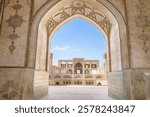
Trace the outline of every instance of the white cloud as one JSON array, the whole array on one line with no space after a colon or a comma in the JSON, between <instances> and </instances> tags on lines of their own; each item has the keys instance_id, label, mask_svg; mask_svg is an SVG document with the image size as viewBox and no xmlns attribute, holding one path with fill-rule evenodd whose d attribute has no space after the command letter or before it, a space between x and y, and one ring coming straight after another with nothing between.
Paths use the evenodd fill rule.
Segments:
<instances>
[{"instance_id":1,"label":"white cloud","mask_svg":"<svg viewBox=\"0 0 150 117\"><path fill-rule=\"evenodd\" d=\"M67 46L61 47L57 46L53 49L59 51L64 51L70 48L71 47Z\"/></svg>"},{"instance_id":2,"label":"white cloud","mask_svg":"<svg viewBox=\"0 0 150 117\"><path fill-rule=\"evenodd\" d=\"M75 48L75 52L79 52L81 50L77 48L76 50Z\"/></svg>"}]
</instances>

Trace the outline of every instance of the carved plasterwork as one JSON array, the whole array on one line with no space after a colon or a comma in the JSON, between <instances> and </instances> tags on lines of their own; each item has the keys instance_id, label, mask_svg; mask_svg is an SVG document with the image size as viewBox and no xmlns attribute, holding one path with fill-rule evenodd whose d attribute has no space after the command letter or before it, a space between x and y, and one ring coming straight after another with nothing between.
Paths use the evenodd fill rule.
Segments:
<instances>
[{"instance_id":1,"label":"carved plasterwork","mask_svg":"<svg viewBox=\"0 0 150 117\"><path fill-rule=\"evenodd\" d=\"M49 32L50 33L62 22L72 16L77 15L82 15L91 19L92 20L101 27L106 34L108 36L109 36L111 28L111 24L107 17L97 10L96 10L91 6L83 2L79 1L76 1L66 6L58 12L51 17L48 22Z\"/></svg>"},{"instance_id":2,"label":"carved plasterwork","mask_svg":"<svg viewBox=\"0 0 150 117\"><path fill-rule=\"evenodd\" d=\"M138 38L142 40L143 42L143 50L146 54L147 53L150 51L150 36L146 33L148 32L148 28L150 28L150 17L146 15L145 16L145 11L144 13L145 9L146 6L143 1L139 0L137 5L136 6L137 10L137 14L138 14L136 17L136 26L140 28L141 30L141 34L139 34Z\"/></svg>"},{"instance_id":3,"label":"carved plasterwork","mask_svg":"<svg viewBox=\"0 0 150 117\"><path fill-rule=\"evenodd\" d=\"M13 28L13 30L12 34L11 34L7 37L11 40L11 44L9 48L9 49L12 54L15 49L16 48L14 44L15 44L15 40L19 38L19 36L16 32L16 29L20 27L22 26L20 25L24 24L22 23L26 21L22 18L24 17L18 14L18 10L22 8L22 6L19 2L19 0L17 0L16 3L17 4L15 4L11 7L15 10L15 14L12 16L10 16L8 20L5 21L7 22L9 27Z\"/></svg>"},{"instance_id":4,"label":"carved plasterwork","mask_svg":"<svg viewBox=\"0 0 150 117\"><path fill-rule=\"evenodd\" d=\"M23 87L19 85L19 82L11 80L9 80L5 82L1 82L0 85L0 99L6 99L4 100L15 99L22 99L23 91Z\"/></svg>"},{"instance_id":5,"label":"carved plasterwork","mask_svg":"<svg viewBox=\"0 0 150 117\"><path fill-rule=\"evenodd\" d=\"M10 16L8 20L6 22L8 23L9 27L12 27L15 31L16 28L21 27L22 23L23 25L24 19L23 21L23 16L16 14L14 16Z\"/></svg>"}]
</instances>

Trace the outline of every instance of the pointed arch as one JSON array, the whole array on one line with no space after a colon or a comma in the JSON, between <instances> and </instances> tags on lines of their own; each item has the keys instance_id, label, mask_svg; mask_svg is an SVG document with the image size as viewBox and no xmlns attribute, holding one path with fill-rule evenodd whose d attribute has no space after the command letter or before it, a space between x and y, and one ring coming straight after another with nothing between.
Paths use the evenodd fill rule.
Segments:
<instances>
[{"instance_id":1,"label":"pointed arch","mask_svg":"<svg viewBox=\"0 0 150 117\"><path fill-rule=\"evenodd\" d=\"M68 1L67 3L65 0L59 1L60 0L56 0L54 1L50 1L46 3L36 14L33 20L31 30L30 41L28 50L29 54L28 59L28 67L36 67L36 63L35 59L37 55L37 48L38 36L39 28L44 29L44 27L45 27L46 31L48 27L44 26L46 25L46 21L47 21L50 19L46 17L49 16L50 18L50 13L52 17L52 11L54 14L54 11L58 11L60 10L56 7L59 6L65 7L62 5L66 5L71 3ZM130 57L128 55L128 44L126 28L126 23L124 19L120 13L110 2L102 1L96 0L98 1L96 1L99 6L99 7L103 13L104 14L109 18L107 19L111 19L112 29L111 29L112 31L114 27L115 29L115 25L118 25L119 31L118 29L119 34L118 34L121 42L117 42L120 43L121 48L120 52L121 56L120 56L122 60L121 65L122 68L128 68L129 66L129 58L126 57ZM85 17L84 18L82 14L74 16L75 17L81 17L85 19ZM46 32L47 38L49 38L49 36L48 32ZM86 19L87 20L91 22L91 19L89 18ZM48 58L48 49L47 52L47 57L45 58ZM66 22L68 20L65 20L62 24ZM109 62L110 68L111 66L111 62ZM111 54L109 53L108 54L111 58ZM85 0L86 3L90 2ZM106 48L110 49L112 48L108 47ZM50 45L47 45L47 49L48 47ZM77 1L75 0L70 0L73 1ZM72 18L74 17L70 17L68 18ZM97 10L99 10L98 7ZM91 23L94 24L94 22ZM107 43L110 44L110 42ZM93 4L95 4L94 2ZM34 49L33 47L34 45ZM92 7L92 4L91 5Z\"/></svg>"},{"instance_id":2,"label":"pointed arch","mask_svg":"<svg viewBox=\"0 0 150 117\"><path fill-rule=\"evenodd\" d=\"M127 23L125 19L115 6L110 2L112 1L104 0L84 0L85 4L89 4L97 11L102 12L106 18L110 21L112 25L111 26L110 34L107 38L107 49L109 50L107 53L108 59L109 69L107 72L111 75L109 76L108 74L109 80L113 80L114 76L110 73L116 73L120 74L116 77L121 78L117 81L121 84L123 83L122 76L122 72L119 72L126 68L130 68L130 57L129 55L130 47L128 43L127 24L126 26ZM50 0L38 10L31 24L31 33L29 41L29 45L27 49L28 51L27 66L30 68L34 68L36 72L40 72L41 70L46 71L48 71L49 65L48 67L50 55L49 54L49 37L52 36L52 33L49 34L49 28L47 24L47 23L51 17L52 18L54 14L55 14L66 6L73 2L79 0ZM87 17L83 17L85 13L83 9L77 10L74 7L73 13L75 14L69 17L64 13L62 19L66 19L60 24L63 25L69 18L73 18L75 16L81 17L86 19L88 22L89 18L92 24L94 24L95 18L95 14L89 14L88 19ZM118 86L117 92L123 92L123 86ZM53 26L57 25L58 22L55 22L55 20L53 20L54 22ZM80 3L78 7L83 6ZM96 21L95 24L99 25ZM99 26L99 28L102 27L103 26ZM56 30L56 27L53 29ZM110 92L112 91L111 89Z\"/></svg>"},{"instance_id":3,"label":"pointed arch","mask_svg":"<svg viewBox=\"0 0 150 117\"><path fill-rule=\"evenodd\" d=\"M74 67L74 73L77 74L83 74L83 65L80 63L76 63Z\"/></svg>"}]
</instances>

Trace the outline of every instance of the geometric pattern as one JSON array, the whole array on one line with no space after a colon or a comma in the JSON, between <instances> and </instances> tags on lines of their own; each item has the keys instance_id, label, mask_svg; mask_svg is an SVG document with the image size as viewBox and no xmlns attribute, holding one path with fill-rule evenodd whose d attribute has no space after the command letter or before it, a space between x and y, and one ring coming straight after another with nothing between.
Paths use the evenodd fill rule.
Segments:
<instances>
[{"instance_id":1,"label":"geometric pattern","mask_svg":"<svg viewBox=\"0 0 150 117\"><path fill-rule=\"evenodd\" d=\"M18 38L20 37L16 34L14 33L9 35L9 39L13 41L17 39Z\"/></svg>"},{"instance_id":2,"label":"geometric pattern","mask_svg":"<svg viewBox=\"0 0 150 117\"><path fill-rule=\"evenodd\" d=\"M6 21L10 27L13 27L11 28L15 29L19 27L21 27L22 23L25 22L22 17L21 15L15 14L14 16L10 16L8 20Z\"/></svg>"},{"instance_id":3,"label":"geometric pattern","mask_svg":"<svg viewBox=\"0 0 150 117\"><path fill-rule=\"evenodd\" d=\"M20 84L19 82L12 80L8 80L4 82L1 82L0 86L1 84L0 94L0 98L5 100L16 99L22 99L23 92L23 88Z\"/></svg>"},{"instance_id":4,"label":"geometric pattern","mask_svg":"<svg viewBox=\"0 0 150 117\"><path fill-rule=\"evenodd\" d=\"M14 42L13 40L11 45L10 45L9 49L11 53L15 50Z\"/></svg>"},{"instance_id":5,"label":"geometric pattern","mask_svg":"<svg viewBox=\"0 0 150 117\"><path fill-rule=\"evenodd\" d=\"M18 10L22 8L22 6L23 5L19 4L19 0L18 0L15 2L17 3L12 6L12 7L15 11L16 13L12 16L10 16L8 20L5 21L8 23L8 26L13 28L13 33L8 36L8 37L11 41L11 45L10 45L9 49L11 53L12 54L15 49L16 48L14 44L16 39L20 37L18 36L20 35L16 34L16 30L17 28L22 26L22 24L26 21L22 18L24 17L20 15L18 15Z\"/></svg>"},{"instance_id":6,"label":"geometric pattern","mask_svg":"<svg viewBox=\"0 0 150 117\"><path fill-rule=\"evenodd\" d=\"M97 10L93 7L81 1L76 1L64 7L50 18L48 21L48 30L50 34L61 22L62 22L72 16L77 15L82 15L90 19L99 25L103 30L108 37L110 35L111 25L111 24L107 17Z\"/></svg>"},{"instance_id":7,"label":"geometric pattern","mask_svg":"<svg viewBox=\"0 0 150 117\"><path fill-rule=\"evenodd\" d=\"M137 9L137 14L138 14L135 18L135 20L136 26L140 28L141 30L142 28L141 34L139 34L138 38L142 40L143 42L143 47L142 48L145 53L148 53L150 50L150 36L148 34L149 29L147 28L150 28L150 23L149 16L146 16L144 12L145 8L145 4L142 2L144 1L138 0L138 4L135 6Z\"/></svg>"},{"instance_id":8,"label":"geometric pattern","mask_svg":"<svg viewBox=\"0 0 150 117\"><path fill-rule=\"evenodd\" d=\"M25 22L22 17L23 17L23 16L16 14L14 16L10 16L8 20L6 21L10 27L13 27L11 28L15 29L19 27L21 27L22 23Z\"/></svg>"},{"instance_id":9,"label":"geometric pattern","mask_svg":"<svg viewBox=\"0 0 150 117\"><path fill-rule=\"evenodd\" d=\"M146 35L144 30L143 29L143 33L138 36L139 39L142 39L144 47L143 45L143 50L145 53L149 53L148 52L150 48L150 36L148 36Z\"/></svg>"}]
</instances>

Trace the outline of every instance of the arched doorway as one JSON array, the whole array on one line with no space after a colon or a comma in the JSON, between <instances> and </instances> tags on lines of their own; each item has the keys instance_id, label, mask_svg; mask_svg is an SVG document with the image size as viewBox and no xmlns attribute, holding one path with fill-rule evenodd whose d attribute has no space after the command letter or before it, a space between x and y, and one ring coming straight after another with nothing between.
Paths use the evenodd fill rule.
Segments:
<instances>
[{"instance_id":1,"label":"arched doorway","mask_svg":"<svg viewBox=\"0 0 150 117\"><path fill-rule=\"evenodd\" d=\"M74 18L79 17L81 17L86 20L90 22L99 28L103 33L104 34L107 41L107 61L108 67L107 74L108 72L109 90L109 94L115 97L119 98L123 98L123 94L121 92L123 91L123 87L122 82L123 84L122 74L120 71L124 68L128 68L129 66L128 49L127 43L128 44L127 40L126 27L125 20L117 10L111 3L107 3L106 1L93 1L85 0L84 2L80 1L72 0L68 1L64 0L61 1L57 0L54 2L49 2L44 6L41 9L37 14L33 21L32 25L30 45L35 45L35 48L31 48L31 46L29 46L29 59L28 66L34 66L36 70L35 73L37 74L41 74L40 70L49 71L49 67L48 67L50 55L49 54L49 44L53 35L60 26ZM115 80L120 83L119 84L117 89L113 86L111 82L115 77L117 77ZM113 90L115 90L119 92L119 94L115 94L114 95ZM45 76L41 79L46 79L46 74L48 73L44 72ZM37 79L35 74L34 78L35 82ZM36 94L37 89L34 93L36 96ZM43 45L42 46L39 44L43 43ZM35 38L35 40L32 39ZM36 62L31 62L34 61ZM46 86L45 89L46 91Z\"/></svg>"},{"instance_id":2,"label":"arched doorway","mask_svg":"<svg viewBox=\"0 0 150 117\"><path fill-rule=\"evenodd\" d=\"M82 64L78 63L75 65L74 71L75 69L74 73L77 74L83 74L83 68Z\"/></svg>"}]
</instances>

